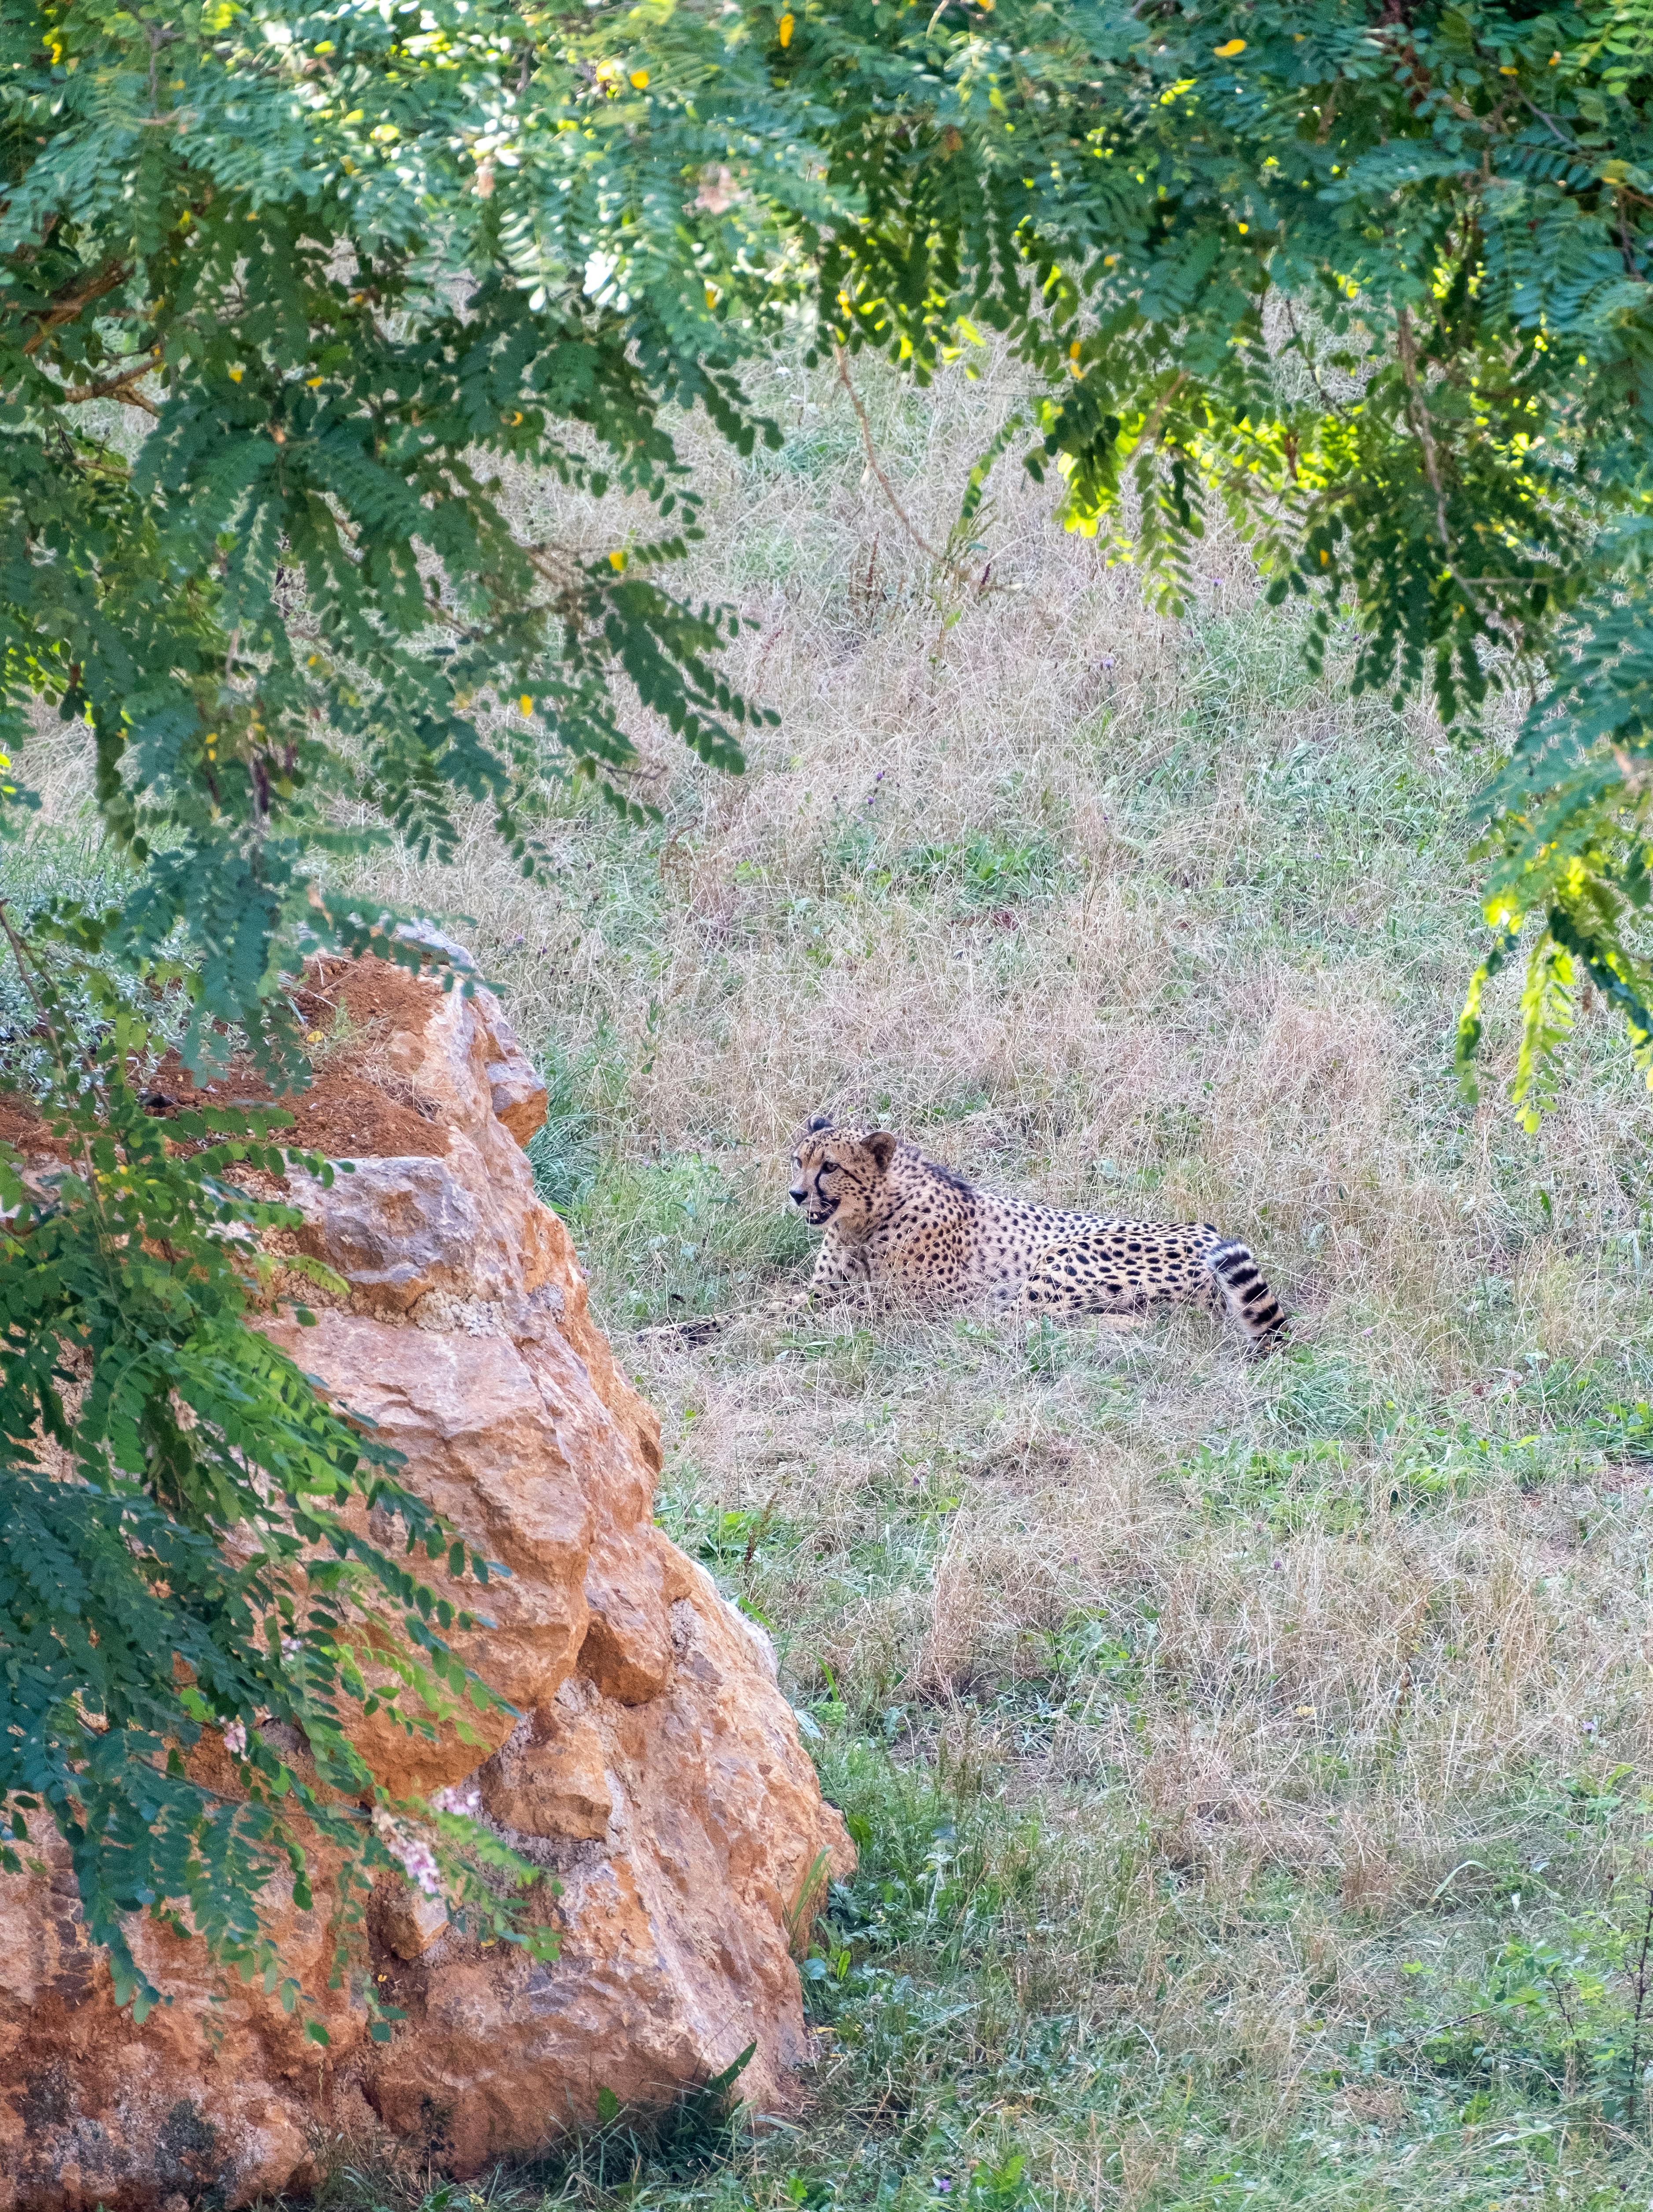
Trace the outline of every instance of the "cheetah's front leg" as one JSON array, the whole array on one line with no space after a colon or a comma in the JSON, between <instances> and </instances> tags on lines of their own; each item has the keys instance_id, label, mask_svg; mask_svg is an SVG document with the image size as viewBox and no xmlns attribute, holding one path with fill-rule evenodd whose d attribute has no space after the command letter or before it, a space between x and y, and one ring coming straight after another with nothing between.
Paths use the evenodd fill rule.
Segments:
<instances>
[{"instance_id":1,"label":"cheetah's front leg","mask_svg":"<svg viewBox=\"0 0 1653 2212\"><path fill-rule=\"evenodd\" d=\"M813 1301L828 1304L853 1292L865 1285L866 1276L866 1261L856 1249L829 1242L823 1243L818 1252L806 1295Z\"/></svg>"}]
</instances>

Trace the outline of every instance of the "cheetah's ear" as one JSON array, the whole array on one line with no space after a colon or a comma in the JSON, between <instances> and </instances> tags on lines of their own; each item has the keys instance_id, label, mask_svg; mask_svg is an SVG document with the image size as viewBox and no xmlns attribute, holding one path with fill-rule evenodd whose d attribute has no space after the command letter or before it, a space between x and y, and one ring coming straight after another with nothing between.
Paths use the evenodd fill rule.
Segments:
<instances>
[{"instance_id":1,"label":"cheetah's ear","mask_svg":"<svg viewBox=\"0 0 1653 2212\"><path fill-rule=\"evenodd\" d=\"M875 1131L864 1139L864 1148L872 1158L881 1173L887 1170L898 1148L899 1139L886 1131Z\"/></svg>"},{"instance_id":2,"label":"cheetah's ear","mask_svg":"<svg viewBox=\"0 0 1653 2212\"><path fill-rule=\"evenodd\" d=\"M807 1125L806 1133L817 1133L829 1129L833 1126L831 1117L825 1114L820 1114L811 1119Z\"/></svg>"}]
</instances>

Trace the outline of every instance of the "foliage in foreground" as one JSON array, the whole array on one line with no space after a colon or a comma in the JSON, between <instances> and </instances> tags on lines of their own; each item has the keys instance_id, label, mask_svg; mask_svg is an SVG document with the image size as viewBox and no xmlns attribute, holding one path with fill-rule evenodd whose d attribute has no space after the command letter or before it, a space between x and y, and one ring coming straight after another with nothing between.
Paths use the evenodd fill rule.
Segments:
<instances>
[{"instance_id":1,"label":"foliage in foreground","mask_svg":"<svg viewBox=\"0 0 1653 2212\"><path fill-rule=\"evenodd\" d=\"M1533 957L1521 1097L1540 1097L1581 963L1653 1054L1646 963L1645 530L1649 19L1641 3L1534 15L1524 5L1360 9L1337 0L1128 11L1099 4L611 6L533 13L450 1L287 13L270 0L9 6L0 19L0 97L8 117L0 216L0 562L6 726L42 699L85 722L107 837L137 872L119 906L91 912L68 897L34 917L36 938L180 993L188 1054L234 1026L268 1071L301 1072L301 1041L283 984L309 950L397 948L389 918L329 894L328 862L374 834L444 855L468 801L526 868L536 865L538 792L550 762L638 805L636 702L707 760L739 764L738 731L762 710L732 693L716 655L737 618L665 591L698 526L670 427L672 407L696 406L743 452L775 434L745 404L738 365L792 306L813 308L821 343L886 349L921 379L976 319L1008 336L1037 392L1029 449L1079 529L1121 526L1176 596L1212 492L1250 535L1276 593L1352 599L1364 630L1358 682L1429 685L1449 718L1530 682L1538 697L1507 776L1496 793L1492 913L1502 959L1532 919ZM169 1416L170 1372L125 1357L86 1277L66 1278L49 1365L6 1422L8 1496L30 1491L38 1407L83 1385L89 1406L126 1390L133 1434L167 1433L168 1454L119 1463L146 1511L218 1541L246 1509L213 1475L214 1449ZM56 1674L51 1711L97 1717L100 1756L142 1810L157 1769L153 1710L115 1720L58 1568L42 1566L29 1603ZM263 1869L232 1852L152 1861L156 1880L115 1887L202 1934L227 1959L255 1919ZM52 1729L7 1682L0 1787L15 1806L19 1759L58 1778L45 1802L75 1841L73 1769L52 1766ZM587 498L590 528L542 544L511 525L505 479L548 470ZM100 1218L95 1175L60 1186L61 1234L96 1252L105 1280L140 1249L143 1224ZM128 1060L54 1084L58 1111L113 1116L107 1166L147 1158L121 1091ZM216 1200L175 1190L179 1281L205 1258ZM44 1223L0 1255L0 1297L27 1317ZM244 1619L240 1665L269 1690Z\"/></svg>"},{"instance_id":2,"label":"foliage in foreground","mask_svg":"<svg viewBox=\"0 0 1653 2212\"><path fill-rule=\"evenodd\" d=\"M374 1778L346 1731L358 1711L426 1735L498 1700L452 1653L445 1633L476 1620L432 1593L407 1562L422 1556L485 1585L489 1565L396 1479L396 1459L318 1396L295 1363L246 1321L270 1274L258 1235L298 1224L293 1208L250 1197L239 1179L298 1164L331 1182L331 1166L274 1141L275 1114L180 1113L159 1121L144 1110L124 1062L140 1039L122 1018L49 1127L64 1164L21 1176L2 1160L0 1421L16 1444L0 1498L0 1620L4 1625L9 1844L0 1844L0 1871L33 1864L27 1815L45 1812L66 1838L92 1940L108 1946L119 2001L143 2014L162 1993L135 1955L123 1917L147 1909L176 1936L201 1935L222 1964L278 1991L288 2008L308 2000L260 1927L260 1892L275 1872L289 1871L299 1909L313 1905L308 1868L319 1845L331 1860L334 1985L351 1966L349 1936L374 1874L392 1869L438 1888L491 1933L551 1954L509 1897L536 1874L458 1808L363 1807ZM354 1504L401 1526L401 1560L340 1517ZM209 1729L220 1733L234 1787L189 1756ZM283 1757L264 1731L270 1722L301 1729L306 1757Z\"/></svg>"}]
</instances>

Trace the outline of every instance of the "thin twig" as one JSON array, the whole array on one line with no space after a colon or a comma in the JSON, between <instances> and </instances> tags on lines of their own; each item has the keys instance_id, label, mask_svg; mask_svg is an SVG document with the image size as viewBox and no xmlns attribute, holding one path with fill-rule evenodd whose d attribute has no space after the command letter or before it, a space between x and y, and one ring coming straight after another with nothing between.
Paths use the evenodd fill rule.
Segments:
<instances>
[{"instance_id":1,"label":"thin twig","mask_svg":"<svg viewBox=\"0 0 1653 2212\"><path fill-rule=\"evenodd\" d=\"M1518 84L1514 87L1516 96L1533 115L1541 122L1560 145L1577 158L1581 164L1587 167L1591 160L1589 152L1577 139L1563 131L1552 117L1534 101Z\"/></svg>"},{"instance_id":2,"label":"thin twig","mask_svg":"<svg viewBox=\"0 0 1653 2212\"><path fill-rule=\"evenodd\" d=\"M1159 426L1167 409L1182 384L1188 380L1187 372L1178 372L1170 383L1155 400L1145 421L1143 428L1133 445L1129 459L1133 459L1143 448L1157 441Z\"/></svg>"},{"instance_id":3,"label":"thin twig","mask_svg":"<svg viewBox=\"0 0 1653 2212\"><path fill-rule=\"evenodd\" d=\"M1501 616L1489 612L1454 556L1452 538L1447 518L1446 495L1429 409L1417 374L1415 345L1409 309L1401 308L1397 321L1397 350L1408 393L1407 418L1420 442L1426 474L1435 496L1437 533L1445 555L1447 569L1483 622L1492 629L1506 627Z\"/></svg>"},{"instance_id":4,"label":"thin twig","mask_svg":"<svg viewBox=\"0 0 1653 2212\"><path fill-rule=\"evenodd\" d=\"M842 343L834 341L839 379L849 398L859 424L868 468L879 484L889 504L913 542L933 562L957 569L958 564L944 553L937 551L918 530L896 493L878 459L866 410L849 375L847 355Z\"/></svg>"},{"instance_id":5,"label":"thin twig","mask_svg":"<svg viewBox=\"0 0 1653 2212\"><path fill-rule=\"evenodd\" d=\"M1340 417L1346 410L1322 384L1316 359L1306 345L1297 319L1294 303L1289 295L1284 295L1286 318L1297 346L1298 358L1304 365L1323 407Z\"/></svg>"},{"instance_id":6,"label":"thin twig","mask_svg":"<svg viewBox=\"0 0 1653 2212\"><path fill-rule=\"evenodd\" d=\"M1435 495L1437 532L1443 548L1450 558L1452 542L1447 519L1446 501L1428 407L1423 398L1416 371L1415 349L1409 309L1401 308L1397 322L1397 349L1409 395L1407 416L1422 447L1426 473Z\"/></svg>"}]
</instances>

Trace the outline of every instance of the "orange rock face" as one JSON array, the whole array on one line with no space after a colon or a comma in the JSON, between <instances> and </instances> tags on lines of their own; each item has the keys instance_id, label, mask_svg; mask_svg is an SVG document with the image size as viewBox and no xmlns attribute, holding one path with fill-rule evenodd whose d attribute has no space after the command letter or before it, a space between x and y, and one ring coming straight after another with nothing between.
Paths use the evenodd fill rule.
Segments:
<instances>
[{"instance_id":1,"label":"orange rock face","mask_svg":"<svg viewBox=\"0 0 1653 2212\"><path fill-rule=\"evenodd\" d=\"M332 2036L325 2061L273 1998L220 1982L198 1954L144 1923L136 1948L174 2002L138 2028L115 2009L103 1960L87 1946L62 1849L36 1836L47 1873L0 1878L0 2212L158 2212L171 2196L233 2206L306 2180L314 2133L347 2120L379 2125L459 2175L593 2118L600 2089L628 2103L660 2103L757 2046L741 2090L763 2107L784 2103L805 2035L785 1919L823 1851L840 1872L854 1859L841 1820L823 1803L763 1638L652 1523L659 1429L586 1312L586 1286L564 1225L536 1200L522 1149L544 1105L532 1073L493 1000L429 989L381 1049L389 1074L447 1138L440 1157L366 1158L328 1189L295 1176L305 1247L346 1278L351 1294L304 1329L283 1318L269 1333L406 1458L405 1477L510 1577L452 1591L490 1616L461 1648L521 1716L471 1717L480 1741L425 1743L367 1722L358 1740L390 1797L474 1780L489 1821L548 1877L543 1905L562 1930L561 1957L548 1966L462 1937L399 1884L375 1894L355 1963L407 2017L387 2046L371 2044L349 1990L325 1990L332 1949L325 1912L277 1907L277 1936Z\"/></svg>"}]
</instances>

